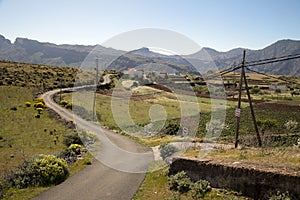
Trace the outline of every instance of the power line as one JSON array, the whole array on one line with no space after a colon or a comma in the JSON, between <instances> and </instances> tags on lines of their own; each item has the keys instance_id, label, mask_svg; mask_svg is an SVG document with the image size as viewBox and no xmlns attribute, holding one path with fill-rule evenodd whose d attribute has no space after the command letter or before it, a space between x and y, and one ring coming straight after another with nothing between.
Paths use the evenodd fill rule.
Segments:
<instances>
[{"instance_id":1,"label":"power line","mask_svg":"<svg viewBox=\"0 0 300 200\"><path fill-rule=\"evenodd\" d=\"M249 67L268 64L279 62L286 61L294 59L298 59L300 58L300 54L292 54L290 55L283 56L279 57L276 57L264 59L253 61L247 62L245 63L245 67L250 71ZM239 69L243 67L242 66L241 64L235 67L230 67L215 73L215 75L213 74L204 78L208 79L214 78L218 76L219 76L219 73L222 76L229 73ZM254 72L257 73L259 72Z\"/></svg>"},{"instance_id":2,"label":"power line","mask_svg":"<svg viewBox=\"0 0 300 200\"><path fill-rule=\"evenodd\" d=\"M286 61L294 59L296 59L300 58L300 54L296 54L298 55L285 56L285 57L270 59L266 59L261 61L254 62L253 60L252 64L250 63L251 64L246 64L245 67L255 66L260 65L269 64L279 62Z\"/></svg>"},{"instance_id":3,"label":"power line","mask_svg":"<svg viewBox=\"0 0 300 200\"><path fill-rule=\"evenodd\" d=\"M292 54L283 56L279 57L276 57L264 59L253 61L246 62L246 64L248 64L260 62L268 61L271 60L280 59L296 56L300 56L300 54Z\"/></svg>"},{"instance_id":4,"label":"power line","mask_svg":"<svg viewBox=\"0 0 300 200\"><path fill-rule=\"evenodd\" d=\"M255 73L263 75L267 77L283 81L295 84L297 84L297 82L292 81L288 80L278 77L267 74L260 72L257 71L249 68L247 67L246 66L247 70L248 70Z\"/></svg>"}]
</instances>

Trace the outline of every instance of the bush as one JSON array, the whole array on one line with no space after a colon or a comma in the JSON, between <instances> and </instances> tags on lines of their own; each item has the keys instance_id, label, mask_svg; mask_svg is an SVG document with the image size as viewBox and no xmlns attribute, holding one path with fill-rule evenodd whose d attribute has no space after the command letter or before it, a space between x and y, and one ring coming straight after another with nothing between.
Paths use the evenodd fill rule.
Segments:
<instances>
[{"instance_id":1,"label":"bush","mask_svg":"<svg viewBox=\"0 0 300 200\"><path fill-rule=\"evenodd\" d=\"M71 144L68 148L72 151L77 155L78 155L80 154L80 150L84 147L82 145L76 144Z\"/></svg>"},{"instance_id":2,"label":"bush","mask_svg":"<svg viewBox=\"0 0 300 200\"><path fill-rule=\"evenodd\" d=\"M190 179L187 175L186 172L182 171L178 173L169 177L168 179L168 183L170 187L171 190L173 190L177 191L182 194L183 193L185 193L189 191L192 184L191 180Z\"/></svg>"},{"instance_id":3,"label":"bush","mask_svg":"<svg viewBox=\"0 0 300 200\"><path fill-rule=\"evenodd\" d=\"M76 144L83 145L82 141L77 132L72 132L68 133L64 135L63 144L68 147L72 144Z\"/></svg>"},{"instance_id":4,"label":"bush","mask_svg":"<svg viewBox=\"0 0 300 200\"><path fill-rule=\"evenodd\" d=\"M291 132L297 129L298 127L298 122L293 120L288 120L284 125L284 126L287 130Z\"/></svg>"},{"instance_id":5,"label":"bush","mask_svg":"<svg viewBox=\"0 0 300 200\"><path fill-rule=\"evenodd\" d=\"M257 94L261 91L260 88L256 87L255 87L251 89L250 92L252 94Z\"/></svg>"},{"instance_id":6,"label":"bush","mask_svg":"<svg viewBox=\"0 0 300 200\"><path fill-rule=\"evenodd\" d=\"M70 109L72 109L72 102L69 102L65 107L65 108Z\"/></svg>"},{"instance_id":7,"label":"bush","mask_svg":"<svg viewBox=\"0 0 300 200\"><path fill-rule=\"evenodd\" d=\"M209 182L205 180L200 180L198 181L192 185L191 190L193 200L194 199L199 199L204 197L207 192L211 191L211 187Z\"/></svg>"},{"instance_id":8,"label":"bush","mask_svg":"<svg viewBox=\"0 0 300 200\"><path fill-rule=\"evenodd\" d=\"M160 152L160 155L163 159L164 160L175 153L178 149L173 145L166 143L162 144L161 144L159 148Z\"/></svg>"},{"instance_id":9,"label":"bush","mask_svg":"<svg viewBox=\"0 0 300 200\"><path fill-rule=\"evenodd\" d=\"M178 123L174 122L170 122L166 125L167 126L163 128L162 133L169 135L176 135L178 133L180 126Z\"/></svg>"},{"instance_id":10,"label":"bush","mask_svg":"<svg viewBox=\"0 0 300 200\"><path fill-rule=\"evenodd\" d=\"M43 108L40 108L40 107L36 109L39 115L40 113L41 115L41 113L43 110Z\"/></svg>"},{"instance_id":11,"label":"bush","mask_svg":"<svg viewBox=\"0 0 300 200\"><path fill-rule=\"evenodd\" d=\"M60 158L66 161L68 165L70 165L74 163L75 161L76 163L77 157L76 153L72 150L68 148L67 148L57 154L56 156L59 158Z\"/></svg>"},{"instance_id":12,"label":"bush","mask_svg":"<svg viewBox=\"0 0 300 200\"><path fill-rule=\"evenodd\" d=\"M34 106L36 108L45 108L45 104L41 103L43 102L37 102L39 103L35 103Z\"/></svg>"},{"instance_id":13,"label":"bush","mask_svg":"<svg viewBox=\"0 0 300 200\"><path fill-rule=\"evenodd\" d=\"M34 186L47 186L55 184L58 184L62 182L69 176L69 172L67 164L65 161L52 155L45 155L41 154L36 158L25 162L15 171L7 178L7 182L13 186L17 188L24 188Z\"/></svg>"},{"instance_id":14,"label":"bush","mask_svg":"<svg viewBox=\"0 0 300 200\"><path fill-rule=\"evenodd\" d=\"M267 119L263 120L259 119L257 121L258 128L259 126L262 132L262 135L264 135L264 133L268 130L270 130L277 127L278 125L277 121L272 119Z\"/></svg>"},{"instance_id":15,"label":"bush","mask_svg":"<svg viewBox=\"0 0 300 200\"><path fill-rule=\"evenodd\" d=\"M30 107L31 106L31 102L28 102L28 101L24 103L26 107Z\"/></svg>"},{"instance_id":16,"label":"bush","mask_svg":"<svg viewBox=\"0 0 300 200\"><path fill-rule=\"evenodd\" d=\"M291 200L290 196L289 198L289 193L288 192L284 193L281 193L280 191L277 191L277 193L273 195L268 199L271 200Z\"/></svg>"},{"instance_id":17,"label":"bush","mask_svg":"<svg viewBox=\"0 0 300 200\"><path fill-rule=\"evenodd\" d=\"M68 101L64 100L63 99L60 103L61 105L65 107L68 103Z\"/></svg>"},{"instance_id":18,"label":"bush","mask_svg":"<svg viewBox=\"0 0 300 200\"><path fill-rule=\"evenodd\" d=\"M45 155L41 154L38 158L34 159L34 161L32 165L33 170L36 172L38 180L38 185L46 186L56 184L58 184L62 182L69 176L69 172L67 163L63 160L52 155Z\"/></svg>"},{"instance_id":19,"label":"bush","mask_svg":"<svg viewBox=\"0 0 300 200\"><path fill-rule=\"evenodd\" d=\"M276 90L275 88L275 93L281 93L281 89L277 88Z\"/></svg>"}]
</instances>

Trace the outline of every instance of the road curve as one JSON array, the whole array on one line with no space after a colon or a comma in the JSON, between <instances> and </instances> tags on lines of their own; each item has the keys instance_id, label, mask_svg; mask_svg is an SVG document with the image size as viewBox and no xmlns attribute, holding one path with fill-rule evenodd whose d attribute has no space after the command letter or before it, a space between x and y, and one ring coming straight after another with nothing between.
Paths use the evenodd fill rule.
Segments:
<instances>
[{"instance_id":1,"label":"road curve","mask_svg":"<svg viewBox=\"0 0 300 200\"><path fill-rule=\"evenodd\" d=\"M124 136L119 135L109 130L100 127L75 115L71 112L57 105L52 99L53 95L61 90L53 90L42 95L41 98L43 98L47 106L55 111L60 115L67 120L72 120L76 121L76 126L91 131L97 134L101 142L101 147L92 165L88 166L73 176L68 178L66 181L44 192L33 199L36 200L72 200L76 199L93 200L99 200L103 199L107 200L132 199L137 190L144 179L146 170L149 163L153 161L153 153L150 149L141 146L134 141ZM134 173L135 171L139 173Z\"/></svg>"}]
</instances>

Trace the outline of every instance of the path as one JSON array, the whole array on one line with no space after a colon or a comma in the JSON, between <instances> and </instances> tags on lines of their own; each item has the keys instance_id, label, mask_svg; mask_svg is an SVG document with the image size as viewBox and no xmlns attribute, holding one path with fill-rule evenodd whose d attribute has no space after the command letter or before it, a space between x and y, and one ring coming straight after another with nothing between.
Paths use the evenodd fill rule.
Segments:
<instances>
[{"instance_id":1,"label":"path","mask_svg":"<svg viewBox=\"0 0 300 200\"><path fill-rule=\"evenodd\" d=\"M62 108L54 102L52 98L55 93L59 92L59 90L55 90L43 94L42 97L48 107L54 110L64 118L68 120L73 119L78 127L91 131L97 134L101 142L101 148L97 155L95 160L92 165L88 166L61 184L52 188L33 199L36 200L52 200L50 199L69 200L80 199L91 200L95 199L99 200L103 199L108 200L120 199L124 200L132 198L138 189L144 178L149 164L154 158L153 153L150 149L141 146L134 141L124 136L119 135L109 130L104 129L75 115L68 110Z\"/></svg>"}]
</instances>

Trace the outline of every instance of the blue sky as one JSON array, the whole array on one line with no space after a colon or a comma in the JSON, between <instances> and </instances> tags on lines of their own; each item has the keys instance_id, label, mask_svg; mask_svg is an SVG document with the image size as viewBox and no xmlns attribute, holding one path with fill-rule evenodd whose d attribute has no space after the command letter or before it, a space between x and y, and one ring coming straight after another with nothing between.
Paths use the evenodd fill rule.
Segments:
<instances>
[{"instance_id":1,"label":"blue sky","mask_svg":"<svg viewBox=\"0 0 300 200\"><path fill-rule=\"evenodd\" d=\"M123 32L144 28L156 28L172 30L182 34L197 42L200 46L210 47L220 51L226 51L238 47L254 49L260 49L280 39L291 39L300 40L300 0L294 0L109 0L48 0L0 0L0 33L13 42L16 37L24 37L41 41L59 44L101 44L110 38Z\"/></svg>"}]
</instances>

